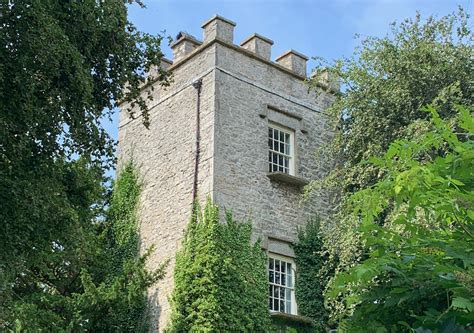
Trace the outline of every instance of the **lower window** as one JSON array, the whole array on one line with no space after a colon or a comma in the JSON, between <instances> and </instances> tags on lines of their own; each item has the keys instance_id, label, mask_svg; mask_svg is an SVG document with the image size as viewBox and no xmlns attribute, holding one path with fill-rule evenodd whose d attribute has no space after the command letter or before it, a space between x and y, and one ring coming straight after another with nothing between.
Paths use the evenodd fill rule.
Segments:
<instances>
[{"instance_id":1,"label":"lower window","mask_svg":"<svg viewBox=\"0 0 474 333\"><path fill-rule=\"evenodd\" d=\"M268 259L269 296L269 310L273 312L281 312L291 314L296 314L296 305L294 291L294 281L295 271L294 262L289 258L271 255L270 255Z\"/></svg>"}]
</instances>

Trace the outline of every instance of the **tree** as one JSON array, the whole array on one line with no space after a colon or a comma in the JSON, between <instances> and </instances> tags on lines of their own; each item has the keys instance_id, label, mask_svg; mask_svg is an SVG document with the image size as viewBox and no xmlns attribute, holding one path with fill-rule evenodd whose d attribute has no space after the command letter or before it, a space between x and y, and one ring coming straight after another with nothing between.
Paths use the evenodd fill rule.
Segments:
<instances>
[{"instance_id":1,"label":"tree","mask_svg":"<svg viewBox=\"0 0 474 333\"><path fill-rule=\"evenodd\" d=\"M70 212L69 218L73 219L78 215L82 215L82 219L75 220L74 228L70 227L68 235L58 235L57 241L49 256L45 258L43 267L30 262L31 272L21 275L11 289L14 297L2 300L4 310L0 327L6 329L31 332L42 331L83 331L146 332L148 328L146 289L164 276L164 264L152 273L144 268L149 251L143 256L139 257L138 234L138 223L136 211L141 189L137 173L132 163L128 164L121 172L115 184L109 207L103 221L90 215L91 207L103 198L101 192L103 188L97 180L101 178L80 162L66 164L76 172L66 172L67 185L73 198L62 202Z\"/></svg>"},{"instance_id":2,"label":"tree","mask_svg":"<svg viewBox=\"0 0 474 333\"><path fill-rule=\"evenodd\" d=\"M469 16L460 9L458 13L438 19L431 17L424 21L418 14L415 19L408 19L397 25L393 25L391 35L383 38L366 38L351 58L339 60L329 68L330 73L341 78L345 88L329 110L340 129L326 152L319 155L337 161L330 175L323 180L316 180L308 189L309 194L314 187L322 186L337 193L335 214L332 218L322 222L325 230L332 230L325 236L331 262L338 263L337 271L343 271L353 266L363 257L364 253L359 234L356 230L357 221L345 209L345 202L353 193L372 186L385 177L385 170L373 164L360 162L383 153L394 140L414 138L430 130L426 122L419 122L429 116L419 108L432 103L443 119L450 119L455 116L453 104L472 105L474 87L471 76L474 60ZM338 312L344 312L344 305L333 299L333 303L328 304L331 308L331 315L337 316ZM382 226L394 205L389 204L376 222Z\"/></svg>"},{"instance_id":3,"label":"tree","mask_svg":"<svg viewBox=\"0 0 474 333\"><path fill-rule=\"evenodd\" d=\"M398 140L392 143L383 156L371 158L369 163L385 170L384 177L371 187L360 190L349 197L348 206L352 216L360 221L359 230L366 254L361 262L347 271L337 274L328 297L338 297L342 295L350 308L349 317L342 325L344 331L365 333L368 329L381 332L411 332L415 329L421 332L467 332L473 329L474 315L474 262L473 257L474 239L474 123L471 110L458 106L454 122L443 120L434 108L430 107L427 113L433 117L429 123L434 128L414 140ZM387 222L382 226L376 222L391 202L395 202ZM444 152L441 156L435 156L440 149ZM419 156L433 156L421 160Z\"/></svg>"},{"instance_id":4,"label":"tree","mask_svg":"<svg viewBox=\"0 0 474 333\"><path fill-rule=\"evenodd\" d=\"M146 103L147 95L140 94L140 87L151 80L158 80L166 84L168 74L159 69L155 78L144 75L152 67L159 66L161 56L160 45L162 38L140 33L127 19L127 1L12 1L0 2L0 237L2 241L0 245L0 326L12 328L12 302L37 309L42 296L49 298L68 296L69 284L79 284L78 267L87 266L89 254L98 250L96 235L89 232L91 221L98 218L98 210L104 203L102 183L104 169L114 164L114 144L100 123L109 117L120 100L138 104L147 123ZM54 318L36 316L39 321L66 322L59 315L62 305L57 305Z\"/></svg>"},{"instance_id":5,"label":"tree","mask_svg":"<svg viewBox=\"0 0 474 333\"><path fill-rule=\"evenodd\" d=\"M172 311L171 322L167 332L225 332L229 331L248 332L268 332L271 326L267 305L268 289L266 267L266 259L259 243L251 244L251 224L234 221L230 213L226 211L226 223L219 223L219 208L208 201L203 211L196 205L193 210L192 218L188 225L182 248L176 256L176 265L174 275L175 284L172 296Z\"/></svg>"}]
</instances>

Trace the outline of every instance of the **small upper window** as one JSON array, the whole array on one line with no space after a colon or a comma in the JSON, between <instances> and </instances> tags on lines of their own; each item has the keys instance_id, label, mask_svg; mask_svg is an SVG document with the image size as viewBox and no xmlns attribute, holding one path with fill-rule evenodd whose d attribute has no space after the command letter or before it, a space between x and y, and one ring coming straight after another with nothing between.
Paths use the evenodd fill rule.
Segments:
<instances>
[{"instance_id":1,"label":"small upper window","mask_svg":"<svg viewBox=\"0 0 474 333\"><path fill-rule=\"evenodd\" d=\"M297 314L294 290L294 264L291 259L272 255L268 260L269 293L269 310L272 312L281 312L291 314Z\"/></svg>"},{"instance_id":2,"label":"small upper window","mask_svg":"<svg viewBox=\"0 0 474 333\"><path fill-rule=\"evenodd\" d=\"M269 172L281 172L294 175L294 133L291 131L270 123L268 130L269 159Z\"/></svg>"}]
</instances>

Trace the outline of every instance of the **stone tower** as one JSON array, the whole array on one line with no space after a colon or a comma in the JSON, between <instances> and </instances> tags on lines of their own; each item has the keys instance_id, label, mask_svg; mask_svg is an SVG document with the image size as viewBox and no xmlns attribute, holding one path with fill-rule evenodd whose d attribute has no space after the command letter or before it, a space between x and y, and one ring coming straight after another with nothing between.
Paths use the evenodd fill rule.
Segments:
<instances>
[{"instance_id":1,"label":"stone tower","mask_svg":"<svg viewBox=\"0 0 474 333\"><path fill-rule=\"evenodd\" d=\"M335 88L322 82L328 89L318 94L309 92L306 82L306 56L293 50L287 51L272 62L271 51L273 41L258 34L251 35L239 45L234 44L233 37L235 23L220 16L214 16L203 24L203 42L185 33L181 33L172 45L173 61L163 59L163 65L173 73L173 83L167 88L157 86L153 93L154 98L149 107L151 125L147 130L139 117L133 121L125 111L120 114L118 154L120 166L132 155L144 180L139 212L142 251L154 244L155 250L149 262L151 269L168 259L172 259L166 276L149 294L154 316L154 331L163 331L170 316L169 296L173 286L172 274L175 254L179 247L188 220L195 190L199 200L204 201L208 195L222 208L231 209L237 219L252 219L254 238L260 237L269 256L269 308L274 313L284 312L294 315L298 313L294 298L294 254L290 245L296 238L298 226L303 226L313 214L325 215L328 211L329 201L324 193L317 194L309 202L301 203L302 188L310 179L317 179L325 170L314 159L314 152L331 138L331 128L325 110L333 100Z\"/></svg>"}]
</instances>

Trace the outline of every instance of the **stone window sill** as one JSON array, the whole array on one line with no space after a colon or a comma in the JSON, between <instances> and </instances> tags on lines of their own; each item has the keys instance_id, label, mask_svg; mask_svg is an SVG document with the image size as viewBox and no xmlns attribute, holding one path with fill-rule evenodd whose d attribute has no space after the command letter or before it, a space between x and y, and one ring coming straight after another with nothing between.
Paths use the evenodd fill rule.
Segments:
<instances>
[{"instance_id":1,"label":"stone window sill","mask_svg":"<svg viewBox=\"0 0 474 333\"><path fill-rule=\"evenodd\" d=\"M310 318L298 315L291 314L279 312L271 312L271 317L284 320L288 322L294 322L308 325L312 325L313 322Z\"/></svg>"},{"instance_id":2,"label":"stone window sill","mask_svg":"<svg viewBox=\"0 0 474 333\"><path fill-rule=\"evenodd\" d=\"M283 182L291 185L298 186L304 186L308 184L309 182L305 179L295 176L290 175L286 173L280 172L269 172L271 173L267 173L267 177L274 181Z\"/></svg>"}]
</instances>

